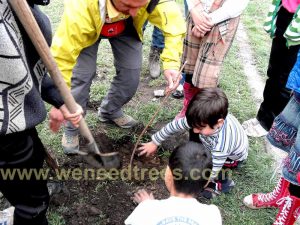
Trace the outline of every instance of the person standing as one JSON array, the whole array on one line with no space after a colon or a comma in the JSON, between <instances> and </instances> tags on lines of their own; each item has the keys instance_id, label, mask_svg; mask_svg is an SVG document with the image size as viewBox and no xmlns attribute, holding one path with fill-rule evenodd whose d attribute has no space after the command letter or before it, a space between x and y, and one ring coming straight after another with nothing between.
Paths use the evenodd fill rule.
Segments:
<instances>
[{"instance_id":1,"label":"person standing","mask_svg":"<svg viewBox=\"0 0 300 225\"><path fill-rule=\"evenodd\" d=\"M243 201L246 206L253 209L268 208L277 208L279 209L274 225L293 225L300 224L300 137L299 133L300 125L300 120L299 116L300 112L300 53L299 51L296 64L294 66L288 78L286 88L293 91L293 95L285 108L275 119L271 128L268 133L267 138L273 146L277 147L289 154L283 161L282 175L273 191L268 193L257 193L246 196Z\"/></svg>"},{"instance_id":2,"label":"person standing","mask_svg":"<svg viewBox=\"0 0 300 225\"><path fill-rule=\"evenodd\" d=\"M264 29L269 33L272 39L272 43L267 74L268 78L266 81L263 93L263 100L257 113L256 118L251 119L244 122L243 126L248 136L258 137L265 136L271 127L276 116L284 109L290 98L290 91L285 87L288 76L296 61L299 48L300 38L298 19L300 19L298 10L299 9L300 0L273 0L267 19L264 25Z\"/></svg>"},{"instance_id":3,"label":"person standing","mask_svg":"<svg viewBox=\"0 0 300 225\"><path fill-rule=\"evenodd\" d=\"M35 127L45 119L47 113L43 100L55 106L58 110L51 110L50 117L50 126L53 130L57 130L65 118L71 121L76 127L82 117L81 115L83 111L79 105L76 113L70 114L53 82L47 74L47 71L33 45L20 22L6 0L0 0L0 7L0 109L0 167L2 171L12 173L16 168L21 171L36 170L42 170L45 157L45 150ZM49 195L46 183L48 181L32 176L27 179L22 178L17 176L5 178L1 175L0 182L0 190L6 199L15 207L14 214L14 225L48 225L46 214L49 203ZM37 4L49 4L48 0L27 0L31 10L44 36L50 45L51 41L51 27L50 22L46 15L40 11Z\"/></svg>"},{"instance_id":4,"label":"person standing","mask_svg":"<svg viewBox=\"0 0 300 225\"><path fill-rule=\"evenodd\" d=\"M187 24L187 31L184 43L184 47L182 59L182 64L186 61L188 62L182 72L185 73L185 82L183 86L184 100L182 109L176 117L176 119L184 117L188 105L194 95L198 93L201 88L210 87L217 87L219 83L219 75L224 59L232 44L239 23L239 19L241 14L248 4L249 0L187 0L187 2L189 13Z\"/></svg>"},{"instance_id":5,"label":"person standing","mask_svg":"<svg viewBox=\"0 0 300 225\"><path fill-rule=\"evenodd\" d=\"M53 39L52 50L57 63L62 72L66 82L71 88L73 96L81 105L85 109L89 96L89 92L92 81L96 73L96 64L98 47L101 39L107 38L111 45L114 57L114 65L116 69L116 74L111 84L109 91L102 101L98 113L100 122L111 122L122 128L130 128L136 125L137 121L130 116L123 113L122 108L126 103L132 99L138 87L142 60L142 50L143 26L147 20L158 28L163 32L165 40L165 47L161 55L165 77L168 83L168 89L174 90L178 85L177 77L180 64L180 58L182 51L182 41L185 30L185 23L178 6L175 1L164 1L156 5L155 1L141 0L110 0L96 1L81 0L73 1L71 0L66 2L61 22ZM62 140L62 145L66 154L74 154L78 153L79 146L78 142L78 130L69 124L67 124Z\"/></svg>"}]
</instances>

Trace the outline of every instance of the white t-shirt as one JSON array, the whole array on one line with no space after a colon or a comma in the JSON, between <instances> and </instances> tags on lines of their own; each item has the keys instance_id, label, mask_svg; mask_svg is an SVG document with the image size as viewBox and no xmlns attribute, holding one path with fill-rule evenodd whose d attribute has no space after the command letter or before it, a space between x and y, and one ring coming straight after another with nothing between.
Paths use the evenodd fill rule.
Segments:
<instances>
[{"instance_id":1,"label":"white t-shirt","mask_svg":"<svg viewBox=\"0 0 300 225\"><path fill-rule=\"evenodd\" d=\"M173 197L162 200L147 200L139 204L131 214L125 221L125 225L221 225L222 221L220 212L217 206L213 205L208 205L199 203L195 198L187 198Z\"/></svg>"}]
</instances>

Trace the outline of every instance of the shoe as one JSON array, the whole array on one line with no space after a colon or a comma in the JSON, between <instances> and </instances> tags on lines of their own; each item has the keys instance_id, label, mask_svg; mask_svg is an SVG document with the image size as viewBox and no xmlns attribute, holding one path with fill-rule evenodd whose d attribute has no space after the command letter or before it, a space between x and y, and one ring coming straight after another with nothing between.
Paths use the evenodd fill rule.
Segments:
<instances>
[{"instance_id":1,"label":"shoe","mask_svg":"<svg viewBox=\"0 0 300 225\"><path fill-rule=\"evenodd\" d=\"M177 88L172 94L173 97L177 99L183 98L184 97L183 90L183 86L181 83Z\"/></svg>"},{"instance_id":2,"label":"shoe","mask_svg":"<svg viewBox=\"0 0 300 225\"><path fill-rule=\"evenodd\" d=\"M278 208L280 206L278 200L284 197L289 194L288 188L289 186L289 182L283 178L281 177L273 191L265 194L263 193L252 194L245 197L243 200L244 205L252 209L267 208L274 207Z\"/></svg>"},{"instance_id":3,"label":"shoe","mask_svg":"<svg viewBox=\"0 0 300 225\"><path fill-rule=\"evenodd\" d=\"M279 202L282 202L278 214L277 214L275 222L274 221L273 225L294 225L299 224L300 210L300 198L298 198L294 196L289 195L285 197L284 197L279 200Z\"/></svg>"},{"instance_id":4,"label":"shoe","mask_svg":"<svg viewBox=\"0 0 300 225\"><path fill-rule=\"evenodd\" d=\"M266 136L268 133L268 131L263 128L260 124L258 120L255 118L248 120L243 122L242 126L244 129L247 136L254 137L259 137Z\"/></svg>"},{"instance_id":5,"label":"shoe","mask_svg":"<svg viewBox=\"0 0 300 225\"><path fill-rule=\"evenodd\" d=\"M186 82L185 82L183 86L183 87L184 98L183 107L180 112L176 115L175 120L177 120L181 118L185 117L186 111L189 104L192 99L200 90L201 89L197 88Z\"/></svg>"},{"instance_id":6,"label":"shoe","mask_svg":"<svg viewBox=\"0 0 300 225\"><path fill-rule=\"evenodd\" d=\"M151 47L149 55L149 70L151 78L155 79L160 76L160 55L162 51L163 50L155 47Z\"/></svg>"},{"instance_id":7,"label":"shoe","mask_svg":"<svg viewBox=\"0 0 300 225\"><path fill-rule=\"evenodd\" d=\"M199 194L203 197L207 199L212 199L216 197L221 194L220 187L221 184L220 183L210 182L207 186L207 187Z\"/></svg>"},{"instance_id":8,"label":"shoe","mask_svg":"<svg viewBox=\"0 0 300 225\"><path fill-rule=\"evenodd\" d=\"M54 196L52 195L56 194L60 193L63 189L63 183L61 182L48 181L47 184L48 191L50 196Z\"/></svg>"},{"instance_id":9,"label":"shoe","mask_svg":"<svg viewBox=\"0 0 300 225\"><path fill-rule=\"evenodd\" d=\"M220 181L221 183L220 189L222 193L227 193L231 191L235 186L235 185L234 181L230 179L227 179L223 181Z\"/></svg>"},{"instance_id":10,"label":"shoe","mask_svg":"<svg viewBox=\"0 0 300 225\"><path fill-rule=\"evenodd\" d=\"M135 120L130 116L125 114L122 116L118 118L114 119L110 119L103 117L104 116L100 113L98 113L99 120L102 122L107 123L113 123L118 126L126 129L131 128L137 125L138 123L139 122Z\"/></svg>"},{"instance_id":11,"label":"shoe","mask_svg":"<svg viewBox=\"0 0 300 225\"><path fill-rule=\"evenodd\" d=\"M64 132L62 139L62 145L64 153L64 154L69 155L74 155L78 154L79 150L79 139L78 135L72 136L66 135Z\"/></svg>"},{"instance_id":12,"label":"shoe","mask_svg":"<svg viewBox=\"0 0 300 225\"><path fill-rule=\"evenodd\" d=\"M233 189L235 185L234 181L229 179L227 179L223 181L211 182L208 185L200 194L202 196L208 199L211 199L216 197L222 193L227 193Z\"/></svg>"}]
</instances>

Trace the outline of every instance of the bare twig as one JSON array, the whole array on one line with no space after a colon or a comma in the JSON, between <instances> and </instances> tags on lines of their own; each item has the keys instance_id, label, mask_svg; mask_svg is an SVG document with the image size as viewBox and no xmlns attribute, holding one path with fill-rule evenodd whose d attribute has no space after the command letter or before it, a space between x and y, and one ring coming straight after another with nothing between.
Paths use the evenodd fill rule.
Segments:
<instances>
[{"instance_id":1,"label":"bare twig","mask_svg":"<svg viewBox=\"0 0 300 225\"><path fill-rule=\"evenodd\" d=\"M138 146L139 145L142 138L145 133L150 125L152 124L155 118L162 108L165 103L172 92L170 91L169 90L166 94L166 95L161 103L150 120L141 133L138 138L133 150L130 161L130 166L132 166L134 156ZM178 73L177 79L175 83L177 83L181 76L180 76L182 71L185 66L187 62L186 60L180 69Z\"/></svg>"}]
</instances>

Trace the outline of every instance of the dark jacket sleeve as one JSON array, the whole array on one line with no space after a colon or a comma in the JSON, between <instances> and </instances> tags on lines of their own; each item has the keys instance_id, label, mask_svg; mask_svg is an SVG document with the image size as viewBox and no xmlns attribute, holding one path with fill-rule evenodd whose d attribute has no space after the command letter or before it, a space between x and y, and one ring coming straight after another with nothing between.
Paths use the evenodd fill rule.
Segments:
<instances>
[{"instance_id":1,"label":"dark jacket sleeve","mask_svg":"<svg viewBox=\"0 0 300 225\"><path fill-rule=\"evenodd\" d=\"M43 100L59 109L64 103L64 102L58 90L54 84L51 78L47 75L45 75L42 82L41 93L41 95Z\"/></svg>"}]
</instances>

